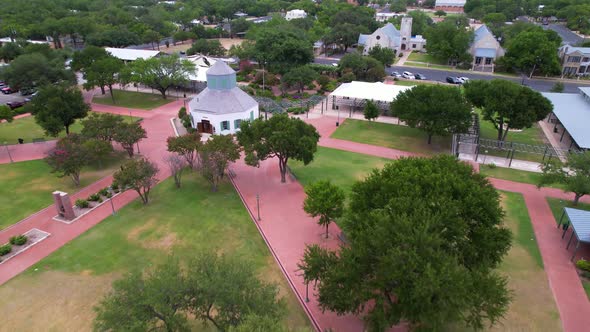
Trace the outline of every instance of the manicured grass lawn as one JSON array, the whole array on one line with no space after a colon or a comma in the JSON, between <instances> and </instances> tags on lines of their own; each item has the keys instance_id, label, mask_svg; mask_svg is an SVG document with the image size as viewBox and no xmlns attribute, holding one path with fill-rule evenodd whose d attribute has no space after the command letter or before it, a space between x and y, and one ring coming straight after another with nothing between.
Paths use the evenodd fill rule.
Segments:
<instances>
[{"instance_id":1,"label":"manicured grass lawn","mask_svg":"<svg viewBox=\"0 0 590 332\"><path fill-rule=\"evenodd\" d=\"M300 183L304 186L317 181L326 179L343 188L347 193L350 192L351 187L356 181L364 179L372 169L381 167L390 160L351 152L328 148L318 147L318 150L314 157L313 162L305 166L300 162L294 160L289 162L289 166Z\"/></svg>"},{"instance_id":2,"label":"manicured grass lawn","mask_svg":"<svg viewBox=\"0 0 590 332\"><path fill-rule=\"evenodd\" d=\"M408 61L417 62L427 63L431 64L446 65L445 61L437 59L429 54L425 53L416 52L412 52L408 58Z\"/></svg>"},{"instance_id":3,"label":"manicured grass lawn","mask_svg":"<svg viewBox=\"0 0 590 332\"><path fill-rule=\"evenodd\" d=\"M543 130L535 122L532 127L519 131L510 131L506 137L506 142L511 142L534 145L545 145ZM491 122L484 120L480 114L480 137L482 138L496 140L497 138L497 131ZM530 153L519 152L515 152L514 159L527 160L537 162L542 162L543 155ZM484 149L488 151L488 155L507 157L508 151L503 151L491 149ZM480 153L484 153L482 150Z\"/></svg>"},{"instance_id":4,"label":"manicured grass lawn","mask_svg":"<svg viewBox=\"0 0 590 332\"><path fill-rule=\"evenodd\" d=\"M183 188L177 190L171 178L153 188L150 205L144 206L136 200L79 237L61 248L0 288L0 308L3 313L3 328L7 330L69 330L73 331L90 330L95 314L91 308L110 290L112 281L132 269L143 269L160 263L170 254L184 262L203 250L230 254L247 261L258 269L261 279L278 283L281 289L281 295L287 302L289 314L285 322L292 331L311 330L306 316L276 264L264 242L231 184L224 182L216 193L211 193L208 184L196 173L183 175ZM216 331L211 327L195 322L192 330L207 331Z\"/></svg>"},{"instance_id":5,"label":"manicured grass lawn","mask_svg":"<svg viewBox=\"0 0 590 332\"><path fill-rule=\"evenodd\" d=\"M6 142L9 144L18 144L18 138L22 138L25 143L30 143L37 138L43 138L46 140L52 140L56 138L47 136L44 131L35 121L34 116L29 116L23 118L17 119L10 123L0 123L0 144ZM70 132L77 133L81 131L82 127L80 122L76 121L70 128ZM126 121L136 121L140 118L125 116ZM67 134L63 130L58 137L63 137Z\"/></svg>"},{"instance_id":6,"label":"manicured grass lawn","mask_svg":"<svg viewBox=\"0 0 590 332\"><path fill-rule=\"evenodd\" d=\"M508 168L500 167L491 167L488 165L480 165L480 173L489 177L508 180L511 181L526 183L537 185L539 182L541 177L541 173L531 172ZM550 186L547 186L555 188L562 189L565 187L560 184L554 184Z\"/></svg>"},{"instance_id":7,"label":"manicured grass lawn","mask_svg":"<svg viewBox=\"0 0 590 332\"><path fill-rule=\"evenodd\" d=\"M101 178L112 174L120 165L125 158L122 154L118 154L103 165L100 169L96 166L88 166L81 172L81 187L75 187L69 177L58 178L56 174L50 173L51 169L43 160L28 161L9 164L0 164L0 207L0 229L7 227L36 212L52 204L53 200L51 193L56 190L74 193Z\"/></svg>"},{"instance_id":8,"label":"manicured grass lawn","mask_svg":"<svg viewBox=\"0 0 590 332\"><path fill-rule=\"evenodd\" d=\"M424 154L428 154L447 153L450 149L451 137L443 137L433 136L431 145L427 144L427 136L423 131L405 126L365 121L361 120L346 119L337 130L330 136L334 138L375 145L401 150Z\"/></svg>"},{"instance_id":9,"label":"manicured grass lawn","mask_svg":"<svg viewBox=\"0 0 590 332\"><path fill-rule=\"evenodd\" d=\"M113 90L115 102L114 104L108 91L105 95L95 95L93 99L94 103L106 105L111 105L137 109L150 110L166 104L175 100L173 96L168 96L166 100L162 98L161 94L157 93L153 94L133 91L117 90Z\"/></svg>"},{"instance_id":10,"label":"manicured grass lawn","mask_svg":"<svg viewBox=\"0 0 590 332\"><path fill-rule=\"evenodd\" d=\"M582 203L578 203L578 205L574 207L573 202L574 195L575 194L571 193L571 200L560 200L562 199L548 197L547 200L549 204L556 222L558 223L562 215L564 207L569 207L584 210L590 211L590 204Z\"/></svg>"}]
</instances>

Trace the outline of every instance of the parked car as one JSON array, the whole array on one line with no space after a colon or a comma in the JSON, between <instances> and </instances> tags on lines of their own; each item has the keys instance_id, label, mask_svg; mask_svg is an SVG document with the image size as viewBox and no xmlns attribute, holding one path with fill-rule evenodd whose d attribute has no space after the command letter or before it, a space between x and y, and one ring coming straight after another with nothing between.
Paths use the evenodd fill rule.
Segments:
<instances>
[{"instance_id":1,"label":"parked car","mask_svg":"<svg viewBox=\"0 0 590 332\"><path fill-rule=\"evenodd\" d=\"M5 85L7 84L3 81L0 81L0 88L7 86Z\"/></svg>"},{"instance_id":2,"label":"parked car","mask_svg":"<svg viewBox=\"0 0 590 332\"><path fill-rule=\"evenodd\" d=\"M403 76L399 73L400 72L395 71L394 70L391 74L392 77L399 78Z\"/></svg>"},{"instance_id":3,"label":"parked car","mask_svg":"<svg viewBox=\"0 0 590 332\"><path fill-rule=\"evenodd\" d=\"M0 89L0 91L4 94L11 94L17 92L17 90L10 88L12 87L6 86L4 88Z\"/></svg>"},{"instance_id":4,"label":"parked car","mask_svg":"<svg viewBox=\"0 0 590 332\"><path fill-rule=\"evenodd\" d=\"M425 80L427 79L425 75L417 73L416 75L415 73L415 78L418 80Z\"/></svg>"},{"instance_id":5,"label":"parked car","mask_svg":"<svg viewBox=\"0 0 590 332\"><path fill-rule=\"evenodd\" d=\"M446 78L446 82L448 83L455 84L462 84L462 82L457 78L459 77L454 77L450 76Z\"/></svg>"},{"instance_id":6,"label":"parked car","mask_svg":"<svg viewBox=\"0 0 590 332\"><path fill-rule=\"evenodd\" d=\"M460 81L462 82L460 83L467 83L469 80L469 78L465 77L460 77L456 78Z\"/></svg>"},{"instance_id":7,"label":"parked car","mask_svg":"<svg viewBox=\"0 0 590 332\"><path fill-rule=\"evenodd\" d=\"M34 93L35 93L36 90L35 90L31 88L24 88L20 90L20 94L23 96L30 95Z\"/></svg>"},{"instance_id":8,"label":"parked car","mask_svg":"<svg viewBox=\"0 0 590 332\"><path fill-rule=\"evenodd\" d=\"M402 77L408 79L415 79L415 77L413 73L406 71L405 70L402 74Z\"/></svg>"},{"instance_id":9,"label":"parked car","mask_svg":"<svg viewBox=\"0 0 590 332\"><path fill-rule=\"evenodd\" d=\"M25 102L30 102L38 93L38 91L36 91L29 96L30 97L25 98Z\"/></svg>"},{"instance_id":10,"label":"parked car","mask_svg":"<svg viewBox=\"0 0 590 332\"><path fill-rule=\"evenodd\" d=\"M13 110L20 107L24 106L26 103L26 101L12 101L5 104L9 107L9 108Z\"/></svg>"}]
</instances>

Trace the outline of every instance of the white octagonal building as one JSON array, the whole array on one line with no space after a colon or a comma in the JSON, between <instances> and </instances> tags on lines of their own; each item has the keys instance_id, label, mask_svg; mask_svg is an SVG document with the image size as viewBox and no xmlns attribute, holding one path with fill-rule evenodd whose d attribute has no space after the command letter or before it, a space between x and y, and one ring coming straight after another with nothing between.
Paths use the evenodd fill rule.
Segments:
<instances>
[{"instance_id":1,"label":"white octagonal building","mask_svg":"<svg viewBox=\"0 0 590 332\"><path fill-rule=\"evenodd\" d=\"M253 120L259 117L259 107L257 102L249 95L237 86L236 76L236 72L223 61L217 61L214 65L209 68L206 73L207 79L207 87L189 102L189 113L191 117L192 126L201 134L235 134L239 129L240 123L245 120Z\"/></svg>"}]
</instances>

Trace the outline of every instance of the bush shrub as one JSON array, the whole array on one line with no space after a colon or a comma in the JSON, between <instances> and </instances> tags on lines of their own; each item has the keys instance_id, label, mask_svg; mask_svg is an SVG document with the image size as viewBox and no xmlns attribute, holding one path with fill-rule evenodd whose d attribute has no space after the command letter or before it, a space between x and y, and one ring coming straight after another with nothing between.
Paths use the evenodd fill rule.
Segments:
<instances>
[{"instance_id":1,"label":"bush shrub","mask_svg":"<svg viewBox=\"0 0 590 332\"><path fill-rule=\"evenodd\" d=\"M106 188L101 189L98 193L99 194L102 196L106 196L109 192L109 188L108 187Z\"/></svg>"},{"instance_id":2,"label":"bush shrub","mask_svg":"<svg viewBox=\"0 0 590 332\"><path fill-rule=\"evenodd\" d=\"M75 206L79 208L88 208L89 206L89 202L87 200L79 199L75 201Z\"/></svg>"},{"instance_id":3,"label":"bush shrub","mask_svg":"<svg viewBox=\"0 0 590 332\"><path fill-rule=\"evenodd\" d=\"M105 195L106 198L110 198L114 195L110 192L107 192Z\"/></svg>"},{"instance_id":4,"label":"bush shrub","mask_svg":"<svg viewBox=\"0 0 590 332\"><path fill-rule=\"evenodd\" d=\"M12 250L12 245L10 244L7 244L0 246L0 256L3 256L11 252Z\"/></svg>"},{"instance_id":5,"label":"bush shrub","mask_svg":"<svg viewBox=\"0 0 590 332\"><path fill-rule=\"evenodd\" d=\"M100 199L100 195L97 193L95 194L90 195L87 199L89 201L98 201Z\"/></svg>"},{"instance_id":6,"label":"bush shrub","mask_svg":"<svg viewBox=\"0 0 590 332\"><path fill-rule=\"evenodd\" d=\"M590 272L590 261L584 260L585 259L581 259L576 262L576 267L581 270L588 272Z\"/></svg>"},{"instance_id":7,"label":"bush shrub","mask_svg":"<svg viewBox=\"0 0 590 332\"><path fill-rule=\"evenodd\" d=\"M10 238L9 242L13 245L24 245L27 241L28 240L26 236L24 235L17 235L19 236L14 236Z\"/></svg>"}]
</instances>

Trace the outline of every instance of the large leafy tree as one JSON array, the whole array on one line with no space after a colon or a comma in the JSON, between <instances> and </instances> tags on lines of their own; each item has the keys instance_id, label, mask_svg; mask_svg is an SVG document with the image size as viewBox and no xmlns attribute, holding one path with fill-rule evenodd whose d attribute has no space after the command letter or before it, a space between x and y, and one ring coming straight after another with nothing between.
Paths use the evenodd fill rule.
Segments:
<instances>
[{"instance_id":1,"label":"large leafy tree","mask_svg":"<svg viewBox=\"0 0 590 332\"><path fill-rule=\"evenodd\" d=\"M288 86L295 86L300 93L304 90L305 86L311 84L318 76L315 70L308 66L303 66L301 67L295 68L284 74L280 80Z\"/></svg>"},{"instance_id":2,"label":"large leafy tree","mask_svg":"<svg viewBox=\"0 0 590 332\"><path fill-rule=\"evenodd\" d=\"M408 124L411 128L418 128L426 132L428 136L428 144L430 144L433 135L443 136L449 134L466 132L470 125L472 120L470 105L458 88L454 87L439 85L419 85L399 94L391 105L392 114Z\"/></svg>"},{"instance_id":3,"label":"large leafy tree","mask_svg":"<svg viewBox=\"0 0 590 332\"><path fill-rule=\"evenodd\" d=\"M110 55L104 48L90 45L81 50L74 53L72 57L71 67L75 70L82 70L91 66L95 62L102 59L108 58Z\"/></svg>"},{"instance_id":4,"label":"large leafy tree","mask_svg":"<svg viewBox=\"0 0 590 332\"><path fill-rule=\"evenodd\" d=\"M204 178L211 184L211 188L213 192L217 192L218 183L223 177L227 169L230 162L234 162L240 158L240 146L235 142L233 137L229 135L213 135L211 139L206 142L200 150L200 156L201 160L200 167L200 171Z\"/></svg>"},{"instance_id":5,"label":"large leafy tree","mask_svg":"<svg viewBox=\"0 0 590 332\"><path fill-rule=\"evenodd\" d=\"M519 129L530 128L534 123L543 119L552 111L553 107L550 101L548 100L538 92L529 88L507 80L494 79L489 81L479 80L472 81L464 85L465 96L473 105L481 109L484 120L491 121L498 133L497 140L505 140L510 129Z\"/></svg>"},{"instance_id":6,"label":"large leafy tree","mask_svg":"<svg viewBox=\"0 0 590 332\"><path fill-rule=\"evenodd\" d=\"M305 31L297 28L282 26L270 27L264 28L256 33L253 53L255 58L261 63L266 63L272 69L282 73L286 72L292 68L305 65L313 61L313 48L312 44L307 37Z\"/></svg>"},{"instance_id":7,"label":"large leafy tree","mask_svg":"<svg viewBox=\"0 0 590 332\"><path fill-rule=\"evenodd\" d=\"M166 98L166 93L169 88L181 85L187 82L190 74L195 70L195 66L191 61L181 59L176 55L170 55L156 58L144 59L139 59L133 62L131 66L134 73L133 80L150 87L160 92L165 100Z\"/></svg>"},{"instance_id":8,"label":"large leafy tree","mask_svg":"<svg viewBox=\"0 0 590 332\"><path fill-rule=\"evenodd\" d=\"M345 195L343 190L329 181L324 180L311 184L305 188L306 197L303 204L304 211L313 217L319 217L318 224L325 227L325 237L328 238L328 228L331 222L343 216L344 209Z\"/></svg>"},{"instance_id":9,"label":"large leafy tree","mask_svg":"<svg viewBox=\"0 0 590 332\"><path fill-rule=\"evenodd\" d=\"M276 157L279 161L279 166L281 177L281 182L286 183L287 162L291 159L302 161L306 165L313 161L314 154L317 150L317 145L320 135L314 127L296 118L291 118L285 114L272 116L269 120L264 120L260 118L253 121L247 121L242 123L239 131L237 137L246 154L246 164L253 166L258 166L260 162L266 159Z\"/></svg>"},{"instance_id":10,"label":"large leafy tree","mask_svg":"<svg viewBox=\"0 0 590 332\"><path fill-rule=\"evenodd\" d=\"M538 186L541 187L554 183L559 183L564 185L567 192L572 192L575 194L573 204L577 205L581 197L590 194L590 152L587 151L579 154L573 153L569 154L567 162L565 164L561 163L558 159L554 159L547 162L542 166L543 175L541 177Z\"/></svg>"},{"instance_id":11,"label":"large leafy tree","mask_svg":"<svg viewBox=\"0 0 590 332\"><path fill-rule=\"evenodd\" d=\"M499 203L499 194L484 177L474 172L472 168L450 156L440 156L432 158L404 158L387 164L382 170L375 170L364 180L353 185L349 209L339 224L347 235L348 243L340 248L338 254L318 247L308 247L300 266L307 280L319 280L317 289L320 308L342 314L351 313L363 315L370 331L383 331L402 322L407 322L414 328L441 330L450 323L459 322L475 328L482 328L486 322L496 323L507 310L510 298L506 279L495 271L510 247L512 234L503 225L503 212Z\"/></svg>"},{"instance_id":12,"label":"large leafy tree","mask_svg":"<svg viewBox=\"0 0 590 332\"><path fill-rule=\"evenodd\" d=\"M196 133L189 133L176 137L169 137L167 140L167 147L168 151L176 153L185 159L190 169L194 169L197 165L198 161L198 154L201 149L202 145L201 138L200 134Z\"/></svg>"},{"instance_id":13,"label":"large leafy tree","mask_svg":"<svg viewBox=\"0 0 590 332\"><path fill-rule=\"evenodd\" d=\"M62 138L57 142L55 149L53 149L45 159L45 160L52 169L52 172L58 173L59 177L68 176L73 180L74 185L79 186L80 182L80 172L83 167L88 164L90 155L87 147L83 145L83 138L76 134L72 134L72 135Z\"/></svg>"},{"instance_id":14,"label":"large leafy tree","mask_svg":"<svg viewBox=\"0 0 590 332\"><path fill-rule=\"evenodd\" d=\"M356 53L349 53L342 57L339 63L339 68L342 74L351 73L354 75L355 79L371 82L381 81L386 76L384 65L379 61L369 56L363 56L359 53L355 52Z\"/></svg>"},{"instance_id":15,"label":"large leafy tree","mask_svg":"<svg viewBox=\"0 0 590 332\"><path fill-rule=\"evenodd\" d=\"M87 138L92 138L112 142L115 136L115 133L118 127L124 122L124 118L120 115L108 113L97 113L93 112L87 117L81 120L82 128L81 134Z\"/></svg>"},{"instance_id":16,"label":"large leafy tree","mask_svg":"<svg viewBox=\"0 0 590 332\"><path fill-rule=\"evenodd\" d=\"M324 42L327 44L333 44L340 45L345 54L349 47L357 43L360 33L367 33L368 31L366 27L349 23L342 23L332 28L328 34L324 38Z\"/></svg>"},{"instance_id":17,"label":"large leafy tree","mask_svg":"<svg viewBox=\"0 0 590 332\"><path fill-rule=\"evenodd\" d=\"M113 133L113 138L116 142L120 143L123 148L128 152L129 157L132 157L134 154L134 145L138 143L141 139L147 138L147 134L144 128L143 128L139 122L129 123L122 122L118 124Z\"/></svg>"},{"instance_id":18,"label":"large leafy tree","mask_svg":"<svg viewBox=\"0 0 590 332\"><path fill-rule=\"evenodd\" d=\"M426 48L428 53L439 59L446 61L450 64L456 64L470 61L471 56L468 52L471 43L473 39L473 32L467 29L463 26L450 21L445 21L429 27L425 30L425 37L428 41Z\"/></svg>"},{"instance_id":19,"label":"large leafy tree","mask_svg":"<svg viewBox=\"0 0 590 332\"><path fill-rule=\"evenodd\" d=\"M90 109L89 105L84 100L81 91L75 87L63 85L47 85L40 89L37 96L26 106L29 112L34 115L36 123L42 127L48 135L56 137L59 133L65 129L67 135L69 133L70 126L74 124L76 120L85 117Z\"/></svg>"},{"instance_id":20,"label":"large leafy tree","mask_svg":"<svg viewBox=\"0 0 590 332\"><path fill-rule=\"evenodd\" d=\"M156 176L159 170L156 164L144 158L140 158L138 159L130 159L123 164L118 171L114 173L113 177L115 182L122 188L127 189L131 189L137 192L142 200L143 204L148 204L149 200L149 195L153 186L158 182Z\"/></svg>"},{"instance_id":21,"label":"large leafy tree","mask_svg":"<svg viewBox=\"0 0 590 332\"><path fill-rule=\"evenodd\" d=\"M98 60L84 70L84 74L86 81L84 84L84 89L90 90L97 86L101 88L101 93L105 95L105 86L108 87L111 97L114 103L113 85L117 83L119 74L124 65L121 61L113 57L109 57Z\"/></svg>"},{"instance_id":22,"label":"large leafy tree","mask_svg":"<svg viewBox=\"0 0 590 332\"><path fill-rule=\"evenodd\" d=\"M61 57L49 58L43 54L37 53L24 54L11 61L10 65L2 70L2 77L12 88L23 89L39 87L48 84L53 84L61 82L65 82L74 83L76 80L73 72L65 69L64 61Z\"/></svg>"},{"instance_id":23,"label":"large leafy tree","mask_svg":"<svg viewBox=\"0 0 590 332\"><path fill-rule=\"evenodd\" d=\"M536 72L546 75L560 74L560 63L558 55L556 51L560 44L560 40L555 40L551 39L546 31L534 29L536 30L523 31L507 42L506 53L500 63L510 68L514 68L522 72L528 74L530 78Z\"/></svg>"},{"instance_id":24,"label":"large leafy tree","mask_svg":"<svg viewBox=\"0 0 590 332\"><path fill-rule=\"evenodd\" d=\"M396 51L390 48L382 47L379 45L375 45L377 46L372 47L369 52L369 56L374 58L380 62L385 66L390 66L395 60Z\"/></svg>"}]
</instances>

